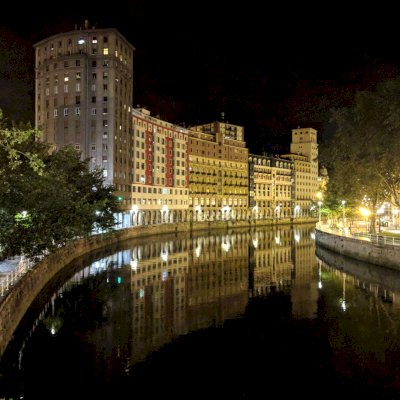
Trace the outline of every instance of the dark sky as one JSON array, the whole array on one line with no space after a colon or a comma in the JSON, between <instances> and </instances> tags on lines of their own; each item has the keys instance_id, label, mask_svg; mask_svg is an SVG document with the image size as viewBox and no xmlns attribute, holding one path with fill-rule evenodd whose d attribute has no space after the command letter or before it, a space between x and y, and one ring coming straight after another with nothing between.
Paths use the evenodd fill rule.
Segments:
<instances>
[{"instance_id":1,"label":"dark sky","mask_svg":"<svg viewBox=\"0 0 400 400\"><path fill-rule=\"evenodd\" d=\"M222 111L228 121L245 127L245 138L251 151L279 152L288 150L291 128L310 126L318 130L322 140L329 131L329 116L332 108L350 105L356 90L373 89L379 81L396 76L400 61L398 25L396 19L397 11L393 7L374 4L371 8L349 8L349 3L321 2L321 8L303 2L223 1L167 1L135 0L123 2L119 1L105 5L83 2L70 7L68 3L55 7L35 2L22 6L16 2L9 4L11 8L0 15L0 105L12 119L33 118L33 103L28 101L25 109L30 109L30 115L22 112L21 107L29 96L25 87L30 85L30 100L33 92L33 43L53 34L74 29L86 19L97 28L117 28L136 49L134 57L134 105L147 106L153 114L174 123L183 123L187 126L219 119Z\"/></svg>"}]
</instances>

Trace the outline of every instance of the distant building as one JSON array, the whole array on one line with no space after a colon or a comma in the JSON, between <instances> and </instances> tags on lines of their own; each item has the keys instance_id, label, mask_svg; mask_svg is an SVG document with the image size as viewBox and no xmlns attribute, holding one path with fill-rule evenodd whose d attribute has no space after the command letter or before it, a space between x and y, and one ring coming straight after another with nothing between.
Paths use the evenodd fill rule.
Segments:
<instances>
[{"instance_id":1,"label":"distant building","mask_svg":"<svg viewBox=\"0 0 400 400\"><path fill-rule=\"evenodd\" d=\"M317 195L319 191L318 157L317 131L312 128L298 128L292 130L292 141L290 145L290 153L281 155L282 158L291 159L294 163L294 181L293 212L294 216L309 216L315 210L318 199Z\"/></svg>"},{"instance_id":2,"label":"distant building","mask_svg":"<svg viewBox=\"0 0 400 400\"><path fill-rule=\"evenodd\" d=\"M44 140L54 145L55 150L70 144L81 153L83 159L90 159L90 166L101 168L106 182L115 185L116 193L121 199L123 208L127 210L131 209L131 183L133 179L131 156L133 152L131 107L133 93L132 76L133 68L132 64L134 48L116 29L89 29L87 22L84 28L54 35L35 44L35 127L42 131Z\"/></svg>"},{"instance_id":3,"label":"distant building","mask_svg":"<svg viewBox=\"0 0 400 400\"><path fill-rule=\"evenodd\" d=\"M287 218L292 216L293 212L292 204L293 200L294 162L290 160L272 156L251 154L249 156L249 206L251 209L251 218L254 220L269 218Z\"/></svg>"}]
</instances>

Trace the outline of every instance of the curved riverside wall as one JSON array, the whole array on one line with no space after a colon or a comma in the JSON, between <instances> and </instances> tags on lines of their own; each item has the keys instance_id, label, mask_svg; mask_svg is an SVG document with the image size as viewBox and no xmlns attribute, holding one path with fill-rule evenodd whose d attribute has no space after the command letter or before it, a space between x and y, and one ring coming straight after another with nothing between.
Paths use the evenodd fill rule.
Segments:
<instances>
[{"instance_id":1,"label":"curved riverside wall","mask_svg":"<svg viewBox=\"0 0 400 400\"><path fill-rule=\"evenodd\" d=\"M252 221L224 221L183 223L143 226L117 230L109 233L91 236L85 239L77 240L43 259L18 280L9 292L0 300L0 358L1 358L16 329L33 301L51 278L72 262L82 256L93 251L109 247L123 241L132 239L171 233L213 230L217 229L244 228L249 228L257 226L272 226L292 224L311 223L316 219L306 218L296 218L296 220L290 219Z\"/></svg>"},{"instance_id":2,"label":"curved riverside wall","mask_svg":"<svg viewBox=\"0 0 400 400\"><path fill-rule=\"evenodd\" d=\"M400 271L400 246L392 245L390 244L376 243L349 236L343 236L329 232L324 231L316 228L315 234L316 244L339 254L372 264Z\"/></svg>"}]
</instances>

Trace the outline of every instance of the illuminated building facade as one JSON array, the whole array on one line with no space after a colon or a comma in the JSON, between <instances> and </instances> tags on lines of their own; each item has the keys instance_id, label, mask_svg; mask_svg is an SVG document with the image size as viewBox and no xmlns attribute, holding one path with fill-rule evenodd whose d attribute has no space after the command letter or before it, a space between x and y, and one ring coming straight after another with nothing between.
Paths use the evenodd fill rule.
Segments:
<instances>
[{"instance_id":1,"label":"illuminated building facade","mask_svg":"<svg viewBox=\"0 0 400 400\"><path fill-rule=\"evenodd\" d=\"M116 29L89 29L87 22L84 28L54 35L35 44L35 127L42 131L43 140L52 144L55 150L70 145L80 152L83 159L90 159L90 167L102 169L106 183L113 184L117 190L116 195L120 196L122 208L128 211L131 207L131 183L133 179L131 155L133 151L131 107L133 91L132 77L134 48Z\"/></svg>"},{"instance_id":2,"label":"illuminated building facade","mask_svg":"<svg viewBox=\"0 0 400 400\"><path fill-rule=\"evenodd\" d=\"M132 109L133 139L134 150L132 159L133 169L132 177L131 204L132 224L137 225L186 221L189 201L189 167L188 132L181 127L151 116L147 109Z\"/></svg>"},{"instance_id":3,"label":"illuminated building facade","mask_svg":"<svg viewBox=\"0 0 400 400\"><path fill-rule=\"evenodd\" d=\"M292 216L292 194L293 196L292 188L294 177L294 165L293 161L272 156L249 154L249 206L251 210L251 218L254 220L269 218L286 218Z\"/></svg>"},{"instance_id":4,"label":"illuminated building facade","mask_svg":"<svg viewBox=\"0 0 400 400\"><path fill-rule=\"evenodd\" d=\"M290 145L290 153L280 156L294 161L294 189L293 216L308 216L314 207L315 210L318 199L319 186L318 165L318 155L317 132L314 128L298 128L292 130L292 141Z\"/></svg>"},{"instance_id":5,"label":"illuminated building facade","mask_svg":"<svg viewBox=\"0 0 400 400\"><path fill-rule=\"evenodd\" d=\"M190 166L189 181L189 203L191 219L198 221L211 220L247 219L248 215L248 152L244 138L244 127L218 121L189 128L189 162Z\"/></svg>"}]
</instances>

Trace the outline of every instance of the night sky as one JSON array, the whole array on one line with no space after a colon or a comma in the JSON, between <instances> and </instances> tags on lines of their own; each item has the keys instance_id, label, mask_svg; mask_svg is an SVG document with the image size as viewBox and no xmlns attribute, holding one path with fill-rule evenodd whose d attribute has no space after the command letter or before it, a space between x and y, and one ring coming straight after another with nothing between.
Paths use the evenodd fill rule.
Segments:
<instances>
[{"instance_id":1,"label":"night sky","mask_svg":"<svg viewBox=\"0 0 400 400\"><path fill-rule=\"evenodd\" d=\"M134 0L113 2L108 5L65 3L50 6L36 2L22 5L14 1L0 17L0 106L11 121L34 121L33 97L34 61L33 44L53 34L71 30L88 20L91 27L118 29L136 49L134 56L134 92L133 105L145 106L155 115L173 123L183 123L187 126L219 119L223 111L227 122L245 126L245 139L251 152L281 153L289 150L291 129L299 127L312 127L318 130L321 143L333 129L329 122L331 109L351 105L357 90L373 89L379 81L396 77L400 66L399 33L394 6L373 5L369 8L349 8L348 4L321 2L321 8L302 2L282 2L276 3L249 0L245 2L205 1L157 1Z\"/></svg>"}]
</instances>

